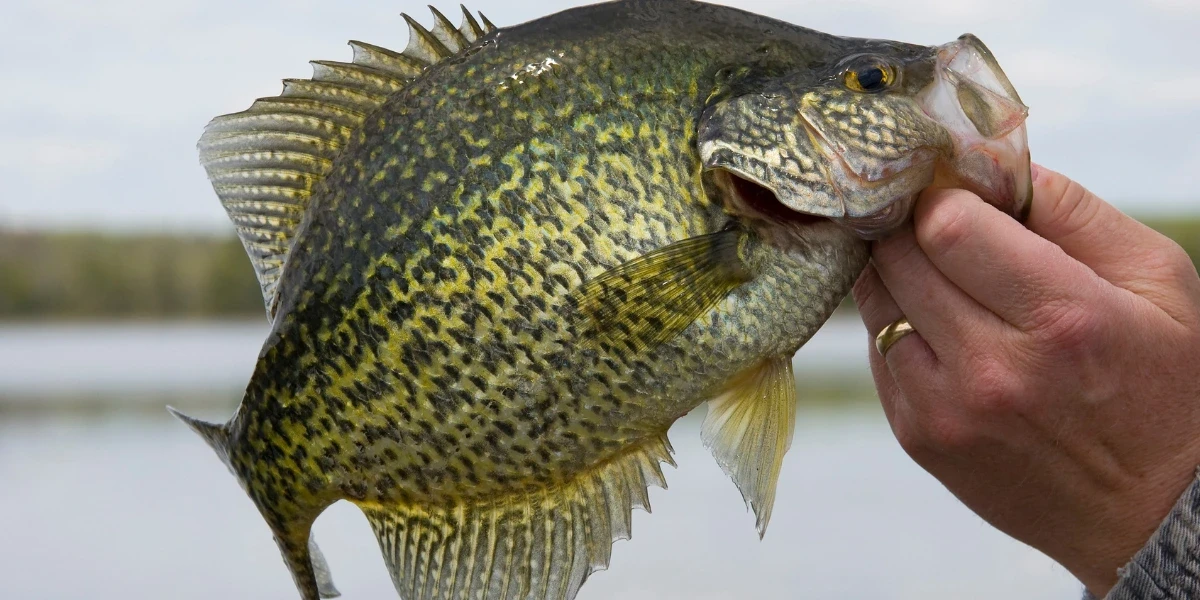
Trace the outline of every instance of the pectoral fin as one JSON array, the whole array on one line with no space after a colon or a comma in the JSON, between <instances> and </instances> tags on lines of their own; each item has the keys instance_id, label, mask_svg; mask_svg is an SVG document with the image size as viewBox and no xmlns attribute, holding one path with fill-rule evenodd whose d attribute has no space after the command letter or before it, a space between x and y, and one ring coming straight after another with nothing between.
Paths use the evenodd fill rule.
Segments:
<instances>
[{"instance_id":1,"label":"pectoral fin","mask_svg":"<svg viewBox=\"0 0 1200 600\"><path fill-rule=\"evenodd\" d=\"M749 280L750 276L739 257L739 244L748 234L737 229L729 229L676 242L611 269L586 282L571 295L570 302L575 309L574 322L581 342L589 345L608 344L622 351L640 352L673 338L734 289Z\"/></svg>"},{"instance_id":2,"label":"pectoral fin","mask_svg":"<svg viewBox=\"0 0 1200 600\"><path fill-rule=\"evenodd\" d=\"M790 357L775 357L736 377L725 392L708 402L708 412L702 430L702 441L709 447L721 468L732 478L747 504L755 512L757 529L761 537L765 532L771 515L778 477L784 455L790 446L795 424L796 390Z\"/></svg>"}]
</instances>

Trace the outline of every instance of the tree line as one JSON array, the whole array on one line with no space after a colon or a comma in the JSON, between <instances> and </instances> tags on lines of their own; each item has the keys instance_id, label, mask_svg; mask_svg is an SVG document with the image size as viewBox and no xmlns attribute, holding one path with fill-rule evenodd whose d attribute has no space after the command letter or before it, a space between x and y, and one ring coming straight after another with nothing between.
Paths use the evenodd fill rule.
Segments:
<instances>
[{"instance_id":1,"label":"tree line","mask_svg":"<svg viewBox=\"0 0 1200 600\"><path fill-rule=\"evenodd\" d=\"M240 242L232 237L128 234L82 232L0 231L0 320L106 319L265 318L261 293ZM1142 219L1145 223L1178 241L1195 261L1200 257L1200 216L1195 217Z\"/></svg>"}]
</instances>

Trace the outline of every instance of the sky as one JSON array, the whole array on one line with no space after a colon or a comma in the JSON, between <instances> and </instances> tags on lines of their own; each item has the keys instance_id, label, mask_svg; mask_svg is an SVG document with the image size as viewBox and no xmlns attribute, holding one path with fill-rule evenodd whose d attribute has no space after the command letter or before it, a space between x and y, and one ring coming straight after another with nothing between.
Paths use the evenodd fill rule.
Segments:
<instances>
[{"instance_id":1,"label":"sky","mask_svg":"<svg viewBox=\"0 0 1200 600\"><path fill-rule=\"evenodd\" d=\"M3 0L5 18L0 21L0 228L97 228L129 231L232 232L196 158L195 142L211 117L244 109L257 97L279 94L282 78L309 76L308 59L350 60L346 40L357 39L400 50L408 39L401 11L431 24L425 3L409 0ZM725 0L727 4L814 29L847 36L886 38L935 46L970 31L987 43L1030 109L1030 142L1035 161L1069 174L1130 214L1181 211L1200 214L1200 70L1195 41L1200 34L1200 0ZM473 0L499 26L512 25L585 2ZM454 3L438 4L447 15L458 13Z\"/></svg>"}]
</instances>

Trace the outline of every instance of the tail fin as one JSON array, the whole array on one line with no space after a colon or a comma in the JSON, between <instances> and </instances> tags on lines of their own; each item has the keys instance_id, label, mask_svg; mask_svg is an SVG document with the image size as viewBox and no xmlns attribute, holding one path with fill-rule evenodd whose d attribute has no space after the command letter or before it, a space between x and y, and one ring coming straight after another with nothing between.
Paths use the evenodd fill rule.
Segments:
<instances>
[{"instance_id":1,"label":"tail fin","mask_svg":"<svg viewBox=\"0 0 1200 600\"><path fill-rule=\"evenodd\" d=\"M225 425L206 422L186 415L169 405L166 409L174 416L186 424L204 440L218 455L221 460L226 466L231 468L228 449L229 445L229 432Z\"/></svg>"},{"instance_id":2,"label":"tail fin","mask_svg":"<svg viewBox=\"0 0 1200 600\"><path fill-rule=\"evenodd\" d=\"M332 581L328 564L311 533L310 525L303 527L293 527L290 531L276 532L275 538L285 563L291 573L302 600L312 600L327 599L339 597L340 593Z\"/></svg>"},{"instance_id":3,"label":"tail fin","mask_svg":"<svg viewBox=\"0 0 1200 600\"><path fill-rule=\"evenodd\" d=\"M340 595L331 579L329 567L323 555L309 531L310 523L303 529L304 533L296 540L292 536L276 534L276 539L285 560L304 598L333 598ZM168 405L167 410L190 427L195 432L215 451L222 462L233 472L233 468L229 456L229 430L226 425L210 423L186 415Z\"/></svg>"}]
</instances>

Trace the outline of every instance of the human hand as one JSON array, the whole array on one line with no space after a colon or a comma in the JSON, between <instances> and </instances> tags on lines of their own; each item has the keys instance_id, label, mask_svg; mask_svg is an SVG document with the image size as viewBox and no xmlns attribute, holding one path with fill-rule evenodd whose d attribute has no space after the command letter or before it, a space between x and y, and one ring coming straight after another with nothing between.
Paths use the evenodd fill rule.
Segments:
<instances>
[{"instance_id":1,"label":"human hand","mask_svg":"<svg viewBox=\"0 0 1200 600\"><path fill-rule=\"evenodd\" d=\"M917 203L913 226L875 245L872 262L855 285L854 295L871 339L871 368L888 421L902 448L977 514L1002 531L1038 549L1067 567L1096 597L1103 597L1116 581L1117 571L1144 545L1193 478L1200 460L1200 278L1186 253L1174 242L1123 214L1063 175L1035 166L1035 198L1026 227L962 190L930 190ZM881 357L874 347L875 334L905 315L918 333L901 338Z\"/></svg>"}]
</instances>

